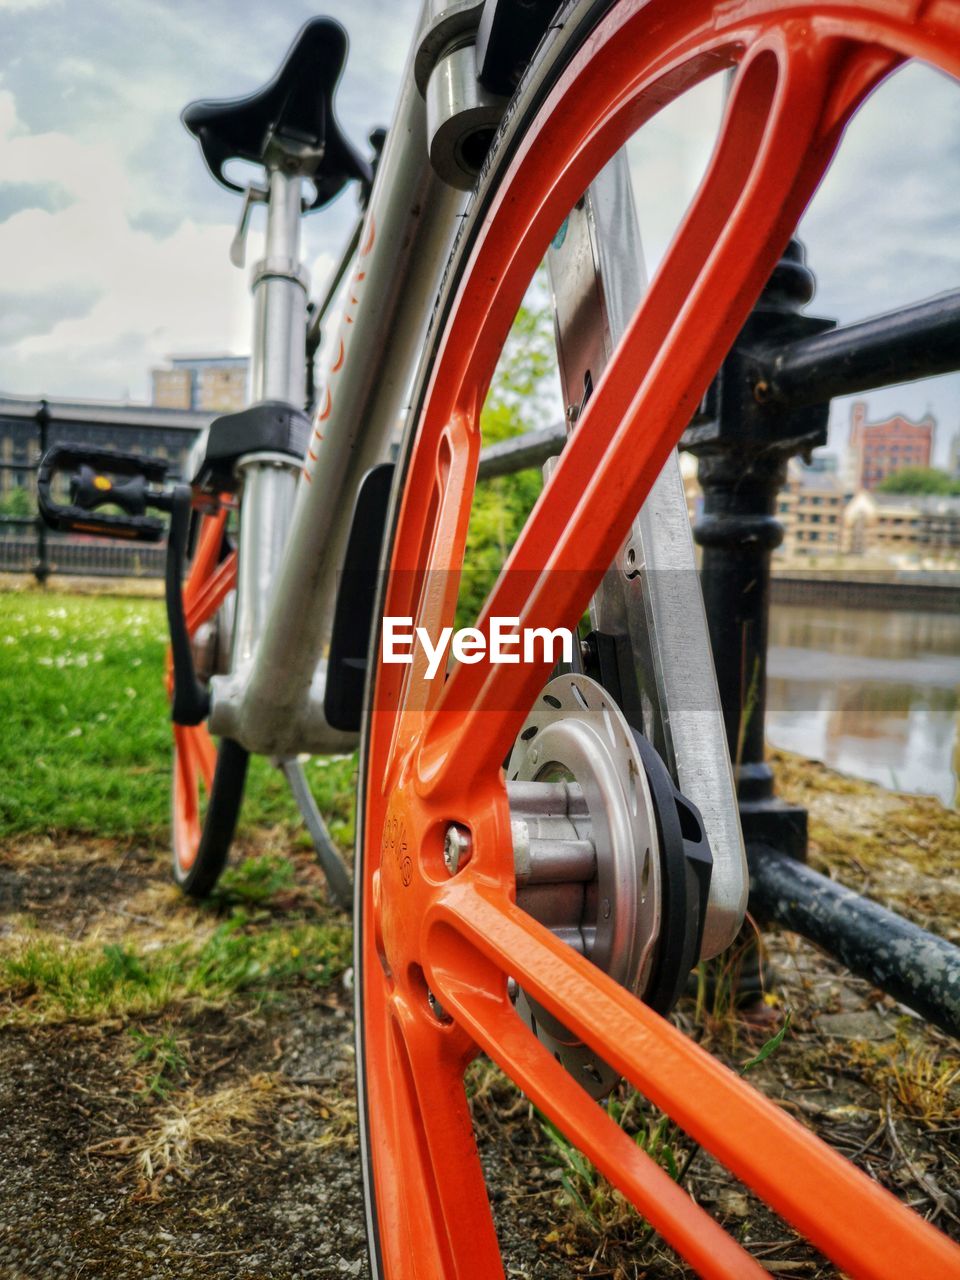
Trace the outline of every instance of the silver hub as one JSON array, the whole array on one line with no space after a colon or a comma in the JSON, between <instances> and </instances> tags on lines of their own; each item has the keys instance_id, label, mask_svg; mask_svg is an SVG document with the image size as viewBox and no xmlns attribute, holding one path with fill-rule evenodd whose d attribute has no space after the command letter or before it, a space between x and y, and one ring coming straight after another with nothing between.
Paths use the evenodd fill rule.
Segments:
<instances>
[{"instance_id":1,"label":"silver hub","mask_svg":"<svg viewBox=\"0 0 960 1280\"><path fill-rule=\"evenodd\" d=\"M520 905L627 989L642 997L650 980L662 912L660 860L655 809L642 762L629 723L601 685L585 676L576 674L557 677L543 691L525 723L511 755L507 771ZM617 1073L521 990L515 1002L518 1012L557 1058L593 1096L604 1096L617 1081Z\"/></svg>"}]
</instances>

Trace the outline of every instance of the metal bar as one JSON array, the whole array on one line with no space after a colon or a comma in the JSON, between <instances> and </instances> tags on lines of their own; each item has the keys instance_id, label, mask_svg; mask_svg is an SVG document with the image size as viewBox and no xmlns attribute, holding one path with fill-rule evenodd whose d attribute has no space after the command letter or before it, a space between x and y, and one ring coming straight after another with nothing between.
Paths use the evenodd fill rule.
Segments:
<instances>
[{"instance_id":1,"label":"metal bar","mask_svg":"<svg viewBox=\"0 0 960 1280\"><path fill-rule=\"evenodd\" d=\"M307 353L316 352L322 339L322 324L337 293L358 250L363 226L362 216L357 221L322 300L312 309L306 336Z\"/></svg>"},{"instance_id":2,"label":"metal bar","mask_svg":"<svg viewBox=\"0 0 960 1280\"><path fill-rule=\"evenodd\" d=\"M789 457L826 441L827 405L797 411L760 406L751 393L746 366L756 367L759 353L785 349L785 340L822 329L823 322L802 312L814 293L814 276L806 266L802 244L791 240L726 360L709 400L711 404L700 434L688 446L698 458L703 507L693 532L702 549L701 580L730 755L735 765L741 824L747 841L770 843L803 858L806 844L806 813L776 798L773 773L765 758L765 721L771 554L784 535L776 516L777 494L785 482Z\"/></svg>"},{"instance_id":3,"label":"metal bar","mask_svg":"<svg viewBox=\"0 0 960 1280\"><path fill-rule=\"evenodd\" d=\"M751 877L750 907L757 915L772 920L817 944L849 968L951 1035L960 1036L960 948L828 878L769 845L750 844L747 851Z\"/></svg>"},{"instance_id":4,"label":"metal bar","mask_svg":"<svg viewBox=\"0 0 960 1280\"><path fill-rule=\"evenodd\" d=\"M541 466L547 459L560 453L568 437L563 423L558 423L549 427L525 433L483 448L480 455L478 477L481 481Z\"/></svg>"},{"instance_id":5,"label":"metal bar","mask_svg":"<svg viewBox=\"0 0 960 1280\"><path fill-rule=\"evenodd\" d=\"M256 264L252 288L254 307L254 328L251 363L251 403L277 399L298 406L303 405L305 384L306 278L299 261L302 178L296 174L288 174L278 168L270 171L270 185L263 259Z\"/></svg>"},{"instance_id":6,"label":"metal bar","mask_svg":"<svg viewBox=\"0 0 960 1280\"><path fill-rule=\"evenodd\" d=\"M776 403L796 407L822 403L836 396L854 393L954 371L960 368L960 290L896 311L791 343L767 355L754 390L761 403Z\"/></svg>"},{"instance_id":7,"label":"metal bar","mask_svg":"<svg viewBox=\"0 0 960 1280\"><path fill-rule=\"evenodd\" d=\"M306 381L305 403L309 414L315 412L317 391L315 362L323 338L323 323L335 298L358 251L363 227L362 215L357 221L321 302L307 308L307 328L305 341Z\"/></svg>"},{"instance_id":8,"label":"metal bar","mask_svg":"<svg viewBox=\"0 0 960 1280\"><path fill-rule=\"evenodd\" d=\"M34 576L41 587L47 580L52 572L47 553L47 533L45 523L41 518L36 521L37 539L37 557L34 569ZM39 456L42 458L46 453L49 441L50 410L46 400L42 398L37 414Z\"/></svg>"},{"instance_id":9,"label":"metal bar","mask_svg":"<svg viewBox=\"0 0 960 1280\"><path fill-rule=\"evenodd\" d=\"M302 766L298 760L282 761L281 768L287 779L313 842L318 861L325 875L333 898L343 910L351 912L353 904L353 888L349 872L334 844L307 782Z\"/></svg>"}]
</instances>

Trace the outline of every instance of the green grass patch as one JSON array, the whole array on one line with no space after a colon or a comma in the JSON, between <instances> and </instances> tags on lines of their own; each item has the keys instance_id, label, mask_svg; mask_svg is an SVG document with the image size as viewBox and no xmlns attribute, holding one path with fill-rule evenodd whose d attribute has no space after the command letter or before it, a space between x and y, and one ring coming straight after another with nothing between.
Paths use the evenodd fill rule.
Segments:
<instances>
[{"instance_id":1,"label":"green grass patch","mask_svg":"<svg viewBox=\"0 0 960 1280\"><path fill-rule=\"evenodd\" d=\"M150 1033L138 1027L129 1027L128 1032L133 1042L133 1062L144 1074L141 1096L164 1099L169 1096L187 1067L188 1063L175 1036L171 1032Z\"/></svg>"},{"instance_id":2,"label":"green grass patch","mask_svg":"<svg viewBox=\"0 0 960 1280\"><path fill-rule=\"evenodd\" d=\"M162 601L18 592L0 594L0 719L5 731L0 741L0 835L74 833L167 842L169 830L171 731L163 678L167 639ZM241 822L246 827L296 823L298 817L285 780L265 759L252 760ZM357 764L351 759L310 763L306 769L321 808L331 816L333 835L343 843L353 843L352 786Z\"/></svg>"},{"instance_id":3,"label":"green grass patch","mask_svg":"<svg viewBox=\"0 0 960 1280\"><path fill-rule=\"evenodd\" d=\"M29 938L0 952L0 1024L82 1020L151 1014L186 1000L216 1003L237 992L261 992L267 995L294 984L327 985L349 962L351 931L347 924L303 922L266 927L240 908L204 940L143 949L113 944L103 947L68 943L49 936Z\"/></svg>"}]
</instances>

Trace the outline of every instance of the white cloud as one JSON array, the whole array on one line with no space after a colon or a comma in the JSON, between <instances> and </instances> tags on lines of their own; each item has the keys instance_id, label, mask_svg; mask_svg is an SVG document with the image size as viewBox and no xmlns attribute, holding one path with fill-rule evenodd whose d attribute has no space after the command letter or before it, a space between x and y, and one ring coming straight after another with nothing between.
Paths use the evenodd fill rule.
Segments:
<instances>
[{"instance_id":1,"label":"white cloud","mask_svg":"<svg viewBox=\"0 0 960 1280\"><path fill-rule=\"evenodd\" d=\"M294 0L284 14L240 4L228 10L215 0L200 13L139 0L92 0L46 42L43 59L32 55L44 16L31 17L31 2L0 0L0 18L7 20L21 53L9 62L0 89L0 175L22 193L55 182L62 199L9 201L15 211L0 224L0 261L4 262L5 344L0 347L0 388L9 392L104 396L147 395L149 367L174 350L250 350L249 274L230 267L227 254L240 204L206 176L195 144L182 132L177 116L189 97L243 94L269 78L300 23L315 11L307 0ZM414 0L327 0L333 14L354 28L351 56L339 96L341 121L357 143L372 125L386 121L404 50L413 28ZM333 251L353 219L355 203L349 196L307 222L304 241L316 293L333 265ZM259 256L258 235L252 234L248 262Z\"/></svg>"},{"instance_id":2,"label":"white cloud","mask_svg":"<svg viewBox=\"0 0 960 1280\"><path fill-rule=\"evenodd\" d=\"M131 199L130 180L110 143L82 143L60 132L29 136L20 131L7 94L0 94L0 171L24 181L40 181L53 175L73 199L68 207L55 212L34 208L16 213L0 226L0 258L4 263L4 289L12 295L43 291L56 308L55 284L96 298L86 315L67 315L0 352L0 384L6 389L25 389L24 377L43 377L31 390L68 394L70 371L94 353L116 344L124 355L98 378L92 368L83 381L103 384L101 394L116 393L115 379L144 393L147 368L171 351L201 347L242 351L248 349L250 312L244 276L231 267L226 256L232 228L225 224L200 226L187 220L164 241L131 227L127 215Z\"/></svg>"},{"instance_id":3,"label":"white cloud","mask_svg":"<svg viewBox=\"0 0 960 1280\"><path fill-rule=\"evenodd\" d=\"M28 10L44 8L49 7L60 2L60 0L0 0L0 12L16 13Z\"/></svg>"}]
</instances>

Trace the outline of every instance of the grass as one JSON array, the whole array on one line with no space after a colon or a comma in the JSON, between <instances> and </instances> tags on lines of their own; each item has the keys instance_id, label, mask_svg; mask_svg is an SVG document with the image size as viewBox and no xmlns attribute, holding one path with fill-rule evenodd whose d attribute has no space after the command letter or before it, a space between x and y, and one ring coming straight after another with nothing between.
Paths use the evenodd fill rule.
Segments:
<instances>
[{"instance_id":1,"label":"grass","mask_svg":"<svg viewBox=\"0 0 960 1280\"><path fill-rule=\"evenodd\" d=\"M134 1044L133 1062L144 1071L144 1082L140 1095L167 1098L187 1066L187 1060L176 1037L170 1032L151 1034L139 1027L131 1027L127 1029Z\"/></svg>"},{"instance_id":2,"label":"grass","mask_svg":"<svg viewBox=\"0 0 960 1280\"><path fill-rule=\"evenodd\" d=\"M255 1130L265 1125L278 1105L291 1097L300 1097L305 1091L294 1088L278 1073L256 1073L236 1084L225 1085L204 1094L192 1088L167 1101L161 1113L151 1119L151 1123L137 1132L119 1135L94 1144L87 1151L93 1156L121 1158L130 1163L138 1176L139 1185L133 1200L160 1200L162 1180L174 1173L186 1178L196 1165L202 1148L237 1147L250 1142Z\"/></svg>"},{"instance_id":3,"label":"grass","mask_svg":"<svg viewBox=\"0 0 960 1280\"><path fill-rule=\"evenodd\" d=\"M551 1151L560 1171L561 1194L585 1228L597 1236L606 1236L619 1231L636 1219L636 1212L631 1203L600 1174L590 1160L549 1121L541 1120L542 1130L551 1145ZM622 1099L612 1095L606 1106L607 1112L618 1125L630 1134L635 1144L675 1181L679 1179L683 1163L684 1136L667 1115L646 1107L639 1094L630 1089Z\"/></svg>"},{"instance_id":4,"label":"grass","mask_svg":"<svg viewBox=\"0 0 960 1280\"><path fill-rule=\"evenodd\" d=\"M82 834L165 843L169 833L170 741L169 711L163 685L166 626L162 602L155 600L77 597L38 591L0 594L0 717L5 731L0 740L0 836ZM296 811L284 778L263 759L252 760L240 829L297 822ZM353 838L352 782L356 766L353 759L310 763L307 770L320 806L330 815L334 838L349 845Z\"/></svg>"},{"instance_id":5,"label":"grass","mask_svg":"<svg viewBox=\"0 0 960 1280\"><path fill-rule=\"evenodd\" d=\"M572 1210L582 1229L601 1239L622 1232L636 1222L637 1214L631 1203L601 1175L590 1160L549 1121L541 1117L541 1128L550 1143L552 1156L560 1171L561 1196ZM641 1094L622 1083L606 1102L607 1113L619 1127L629 1134L636 1145L675 1182L682 1184L699 1149L670 1117L645 1101ZM765 1042L753 1056L740 1065L739 1072L743 1076L770 1058L782 1045L790 1026L791 1016L787 1011L780 1029ZM645 1225L641 1240L646 1240L652 1229Z\"/></svg>"},{"instance_id":6,"label":"grass","mask_svg":"<svg viewBox=\"0 0 960 1280\"><path fill-rule=\"evenodd\" d=\"M218 894L228 900L238 900L253 904L264 904L280 893L292 891L295 886L295 873L291 862L280 855L267 853L258 857L247 858L233 866L228 866L218 881Z\"/></svg>"},{"instance_id":7,"label":"grass","mask_svg":"<svg viewBox=\"0 0 960 1280\"><path fill-rule=\"evenodd\" d=\"M218 1003L238 992L251 991L267 995L292 984L305 983L324 986L347 965L350 951L350 926L299 920L267 927L239 907L205 938L140 949L115 943L105 946L71 942L46 934L8 944L0 953L0 1025L141 1016L155 1013L180 1002Z\"/></svg>"},{"instance_id":8,"label":"grass","mask_svg":"<svg viewBox=\"0 0 960 1280\"><path fill-rule=\"evenodd\" d=\"M855 1066L883 1099L897 1105L902 1111L929 1126L955 1125L960 1119L960 1057L912 1039L902 1027L893 1042L879 1044L866 1041L855 1041L851 1046L851 1053Z\"/></svg>"}]
</instances>

